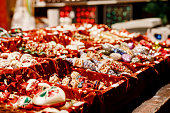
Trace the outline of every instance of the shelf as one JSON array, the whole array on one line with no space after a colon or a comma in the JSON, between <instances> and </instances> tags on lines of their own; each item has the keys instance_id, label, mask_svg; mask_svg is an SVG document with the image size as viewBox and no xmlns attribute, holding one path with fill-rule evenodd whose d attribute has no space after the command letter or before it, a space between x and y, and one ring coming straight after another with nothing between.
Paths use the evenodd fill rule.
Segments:
<instances>
[{"instance_id":1,"label":"shelf","mask_svg":"<svg viewBox=\"0 0 170 113\"><path fill-rule=\"evenodd\" d=\"M69 5L67 6L71 6L86 5L103 5L112 4L125 3L129 3L144 2L148 2L151 0L104 0L106 1L102 0L104 1L91 1L77 2L68 2L54 3L47 3L43 5L39 6L37 5L34 7L63 7Z\"/></svg>"}]
</instances>

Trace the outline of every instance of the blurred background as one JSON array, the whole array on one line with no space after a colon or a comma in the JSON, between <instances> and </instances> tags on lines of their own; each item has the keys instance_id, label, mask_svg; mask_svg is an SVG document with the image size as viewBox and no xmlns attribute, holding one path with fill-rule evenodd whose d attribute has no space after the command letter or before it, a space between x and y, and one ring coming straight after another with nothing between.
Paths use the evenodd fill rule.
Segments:
<instances>
[{"instance_id":1,"label":"blurred background","mask_svg":"<svg viewBox=\"0 0 170 113\"><path fill-rule=\"evenodd\" d=\"M0 10L1 14L0 15L0 27L4 28L8 30L13 27L20 27L24 30L27 30L37 28L52 26L68 24L75 23L80 23L101 24L105 24L110 27L117 28L121 25L116 23L121 23L124 28L129 29L140 29L157 26L166 25L170 23L170 1L166 0L0 0L1 4ZM141 24L144 18L152 18L146 22L148 22L146 26ZM134 20L140 20L138 21L132 21ZM130 21L131 23L126 23ZM151 24L149 27L147 25ZM131 28L128 27L131 26Z\"/></svg>"}]
</instances>

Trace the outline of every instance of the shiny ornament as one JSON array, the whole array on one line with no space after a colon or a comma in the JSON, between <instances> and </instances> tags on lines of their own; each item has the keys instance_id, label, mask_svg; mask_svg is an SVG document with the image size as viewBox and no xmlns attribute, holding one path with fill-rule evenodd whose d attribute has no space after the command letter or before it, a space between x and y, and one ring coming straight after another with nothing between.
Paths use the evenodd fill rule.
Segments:
<instances>
[{"instance_id":1,"label":"shiny ornament","mask_svg":"<svg viewBox=\"0 0 170 113\"><path fill-rule=\"evenodd\" d=\"M134 43L128 43L128 47L131 49L135 48L134 47Z\"/></svg>"},{"instance_id":2,"label":"shiny ornament","mask_svg":"<svg viewBox=\"0 0 170 113\"><path fill-rule=\"evenodd\" d=\"M78 72L74 71L71 73L71 78L74 79L76 79L78 75L80 75Z\"/></svg>"},{"instance_id":3,"label":"shiny ornament","mask_svg":"<svg viewBox=\"0 0 170 113\"><path fill-rule=\"evenodd\" d=\"M121 60L122 57L121 54L117 53L112 53L110 54L110 58L112 58L114 60Z\"/></svg>"},{"instance_id":4,"label":"shiny ornament","mask_svg":"<svg viewBox=\"0 0 170 113\"><path fill-rule=\"evenodd\" d=\"M68 77L66 76L62 81L62 85L67 86L68 86L70 81L70 77Z\"/></svg>"},{"instance_id":5,"label":"shiny ornament","mask_svg":"<svg viewBox=\"0 0 170 113\"><path fill-rule=\"evenodd\" d=\"M103 44L100 45L102 45L102 49L109 51L110 51L115 47L111 44L107 43Z\"/></svg>"}]
</instances>

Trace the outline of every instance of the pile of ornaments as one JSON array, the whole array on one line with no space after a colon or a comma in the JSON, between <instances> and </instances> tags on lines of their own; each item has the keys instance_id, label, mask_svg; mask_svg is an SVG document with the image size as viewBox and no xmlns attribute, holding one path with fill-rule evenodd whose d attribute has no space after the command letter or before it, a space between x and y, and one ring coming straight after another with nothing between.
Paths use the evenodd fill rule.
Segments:
<instances>
[{"instance_id":1,"label":"pile of ornaments","mask_svg":"<svg viewBox=\"0 0 170 113\"><path fill-rule=\"evenodd\" d=\"M6 102L7 106L13 106L14 109L21 109L32 110L29 112L36 112L34 111L43 112L47 112L64 113L68 113L67 109L70 107L79 105L83 104L83 102L67 99L66 98L65 92L60 88L56 86L52 86L48 81L46 81L39 79L40 80L34 79L30 79L26 82L21 83L18 89L16 88L19 91L17 92L11 93L7 91L5 92L0 92L0 102L2 103ZM22 90L24 92L18 92Z\"/></svg>"},{"instance_id":2,"label":"pile of ornaments","mask_svg":"<svg viewBox=\"0 0 170 113\"><path fill-rule=\"evenodd\" d=\"M100 57L99 54L93 54L96 55L97 56L98 55L99 57L95 59L95 57L94 56L89 59L85 59L88 57L84 58L86 57L78 58L67 58L65 59L73 65L73 66L82 68L87 69L91 71L93 71L106 74L117 76L121 76L120 75L125 73L130 75L132 72L128 67L124 65L120 62L112 60L107 59L103 59L103 57ZM89 53L91 53L90 51Z\"/></svg>"},{"instance_id":3,"label":"pile of ornaments","mask_svg":"<svg viewBox=\"0 0 170 113\"><path fill-rule=\"evenodd\" d=\"M57 42L52 41L47 43L43 43L35 42L31 40L28 40L26 44L22 44L22 47L19 47L19 50L24 52L25 53L29 53L35 55L55 55L60 56L62 52L63 55L64 54L68 54L68 52L63 45L59 44L55 43Z\"/></svg>"},{"instance_id":4,"label":"pile of ornaments","mask_svg":"<svg viewBox=\"0 0 170 113\"><path fill-rule=\"evenodd\" d=\"M63 79L58 77L58 75L56 74L51 75L50 79L49 77L49 82L54 83L60 84L66 86L74 88L90 88L100 90L106 89L107 88L105 83L97 80L93 81L89 80L87 77L81 76L78 72L74 71L70 74L72 75L68 75L63 78Z\"/></svg>"},{"instance_id":5,"label":"pile of ornaments","mask_svg":"<svg viewBox=\"0 0 170 113\"><path fill-rule=\"evenodd\" d=\"M142 40L139 44L135 45L132 42L128 43L124 42L120 42L120 44L112 45L108 43L104 44L102 44L102 49L104 50L98 50L109 58L113 60L126 62L131 63L142 63L147 62L149 63L153 61L155 57L156 56L160 54L160 53L150 48L153 46L149 45L148 47L141 44L144 40Z\"/></svg>"},{"instance_id":6,"label":"pile of ornaments","mask_svg":"<svg viewBox=\"0 0 170 113\"><path fill-rule=\"evenodd\" d=\"M10 53L0 53L0 63L1 61L0 66L0 68L10 69L14 69L22 67L28 67L32 65L37 63L37 60L29 54L22 54L18 52L14 52Z\"/></svg>"},{"instance_id":7,"label":"pile of ornaments","mask_svg":"<svg viewBox=\"0 0 170 113\"><path fill-rule=\"evenodd\" d=\"M76 105L77 101L65 98L67 93L62 90L76 91L80 93L80 90L88 91L90 88L90 93L92 92L96 95L98 94L95 92L102 92L107 91L110 87L114 86L107 78L104 82L105 77L111 77L108 79L114 78L115 83L117 88L119 86L119 82L125 78L129 79L131 78L130 76L134 74L140 68L137 68L136 64L141 64L145 67L152 63L154 64L157 59L160 58L164 59L169 52L166 52L161 46L158 50L154 49L154 44L143 38L143 37L136 33L129 33L125 30L120 31L114 30L105 25L79 24L75 24L71 25L60 26L49 28L44 28L36 30L28 31L23 32L23 38L19 39L21 46L17 47L19 52L0 53L0 69L16 69L22 67L29 67L38 63L37 68L31 67L32 74L41 74L45 78L49 78L48 81L42 80L41 78L37 79L30 79L25 73L20 76L27 76L23 79L21 83L15 81L16 73L6 73L15 79L10 80L6 80L9 78L2 78L0 84L3 84L1 88L0 97L0 102L7 104L15 108L19 108L29 110L33 110L37 111L42 110L41 112L61 112L62 110L66 110L71 106ZM42 65L38 62L36 57L43 57L42 59L50 62L48 66L44 64ZM89 79L89 77L81 73L86 71L93 73L92 78L94 76L93 80ZM97 80L101 77L95 78L97 74L102 75L103 79ZM73 69L71 74L67 74L63 71L71 71L68 69ZM80 96L83 101L84 97L90 96L83 93L83 97ZM43 67L44 66L46 70L40 70L39 66ZM64 61L58 65L58 59ZM132 65L135 65L136 71L133 70ZM17 86L10 90L9 90L11 86ZM125 76L122 77L122 75L128 75L129 78ZM49 73L45 74L48 70L49 68ZM58 76L56 73L64 76ZM91 98L87 101L93 101ZM73 57L76 52L77 56ZM25 81L26 79L29 79L26 83ZM78 100L80 98L74 97ZM144 40L140 40L140 37ZM81 104L77 104L78 107ZM49 58L50 54L52 57ZM4 88L6 90L1 90ZM14 76L10 75L14 74ZM25 38L30 37L27 39ZM70 65L66 64L69 63ZM47 108L44 110L42 109Z\"/></svg>"}]
</instances>

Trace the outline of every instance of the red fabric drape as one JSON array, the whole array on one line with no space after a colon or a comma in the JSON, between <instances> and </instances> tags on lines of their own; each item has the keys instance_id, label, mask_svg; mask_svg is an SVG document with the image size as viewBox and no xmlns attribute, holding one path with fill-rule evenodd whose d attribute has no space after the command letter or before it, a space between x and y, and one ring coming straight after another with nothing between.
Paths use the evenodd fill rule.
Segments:
<instances>
[{"instance_id":1,"label":"red fabric drape","mask_svg":"<svg viewBox=\"0 0 170 113\"><path fill-rule=\"evenodd\" d=\"M7 2L6 4L7 0L0 0L0 5L1 3L0 10L0 27L5 28L3 29L8 29L8 15L7 12L8 14L7 9Z\"/></svg>"}]
</instances>

